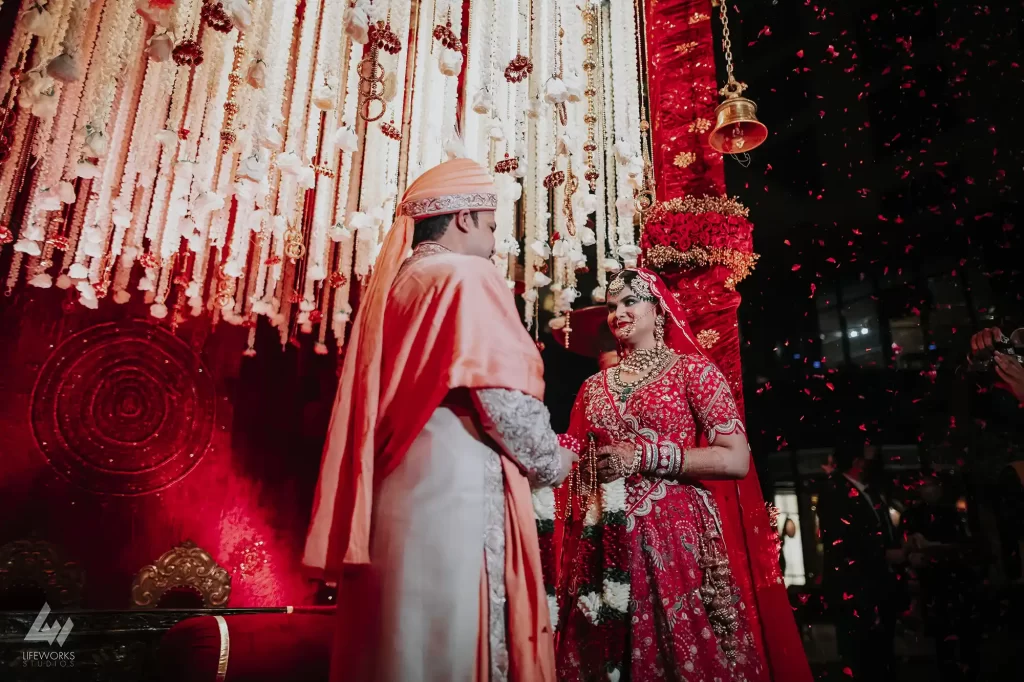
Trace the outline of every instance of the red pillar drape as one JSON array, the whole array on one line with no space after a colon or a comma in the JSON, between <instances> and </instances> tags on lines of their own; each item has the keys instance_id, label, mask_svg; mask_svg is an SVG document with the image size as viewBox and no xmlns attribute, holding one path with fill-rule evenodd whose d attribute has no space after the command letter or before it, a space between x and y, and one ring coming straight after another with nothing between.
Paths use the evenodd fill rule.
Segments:
<instances>
[{"instance_id":1,"label":"red pillar drape","mask_svg":"<svg viewBox=\"0 0 1024 682\"><path fill-rule=\"evenodd\" d=\"M657 199L662 202L690 195L697 197L722 197L726 192L723 156L709 147L708 138L718 101L713 22L718 13L709 0L645 0L650 110ZM777 534L769 519L754 466L743 481L715 481L707 483L720 507L731 566L759 648L763 651L772 682L810 682L812 678L779 569ZM736 272L719 263L686 268L669 269L661 273L684 307L698 339L703 330L708 354L722 370L729 381L742 414L743 404L737 310L742 299L730 280ZM681 253L698 246L750 253L750 225L728 228L727 221L709 221L704 230L681 232L674 246ZM705 243L696 244L692 236L702 231ZM660 235L671 234L670 225L659 226ZM652 239L641 240L646 251Z\"/></svg>"}]
</instances>

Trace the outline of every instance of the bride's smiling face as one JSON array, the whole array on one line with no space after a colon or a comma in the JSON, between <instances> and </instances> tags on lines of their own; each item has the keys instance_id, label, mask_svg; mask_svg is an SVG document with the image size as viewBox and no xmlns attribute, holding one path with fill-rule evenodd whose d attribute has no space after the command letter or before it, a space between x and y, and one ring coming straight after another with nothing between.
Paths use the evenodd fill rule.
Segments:
<instances>
[{"instance_id":1,"label":"bride's smiling face","mask_svg":"<svg viewBox=\"0 0 1024 682\"><path fill-rule=\"evenodd\" d=\"M655 303L639 298L628 284L618 292L607 299L608 317L608 325L615 337L619 342L628 346L644 346L653 345L655 340L655 324L657 316L657 307Z\"/></svg>"}]
</instances>

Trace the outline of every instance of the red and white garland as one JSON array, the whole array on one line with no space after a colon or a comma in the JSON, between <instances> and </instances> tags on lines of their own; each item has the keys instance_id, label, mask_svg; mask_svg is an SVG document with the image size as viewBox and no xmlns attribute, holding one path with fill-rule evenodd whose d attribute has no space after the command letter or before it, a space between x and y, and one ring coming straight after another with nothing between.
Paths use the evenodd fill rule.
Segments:
<instances>
[{"instance_id":1,"label":"red and white garland","mask_svg":"<svg viewBox=\"0 0 1024 682\"><path fill-rule=\"evenodd\" d=\"M541 490L533 495L546 589L553 627L557 630L563 627L571 609L577 609L595 629L588 633L588 647L599 647L608 675L621 674L627 639L629 606L631 593L628 561L629 557L626 503L626 479L620 479L600 484L597 495L592 496L585 510L581 509L581 499L573 499L571 482L566 484L564 510L559 511L555 491ZM556 516L565 520L567 531L575 530L571 520L584 513L581 535L574 556L563 558L560 567L554 563L555 524ZM562 436L562 445L576 451L582 450L574 438ZM574 595L575 601L570 604L563 603L566 595ZM566 570L566 575L558 575L560 568Z\"/></svg>"}]
</instances>

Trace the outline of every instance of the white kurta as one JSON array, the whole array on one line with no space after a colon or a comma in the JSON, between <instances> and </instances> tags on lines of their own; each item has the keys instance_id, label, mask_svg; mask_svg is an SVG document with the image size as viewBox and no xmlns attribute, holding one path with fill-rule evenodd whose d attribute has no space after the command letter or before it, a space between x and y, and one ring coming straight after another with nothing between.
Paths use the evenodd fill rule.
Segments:
<instances>
[{"instance_id":1,"label":"white kurta","mask_svg":"<svg viewBox=\"0 0 1024 682\"><path fill-rule=\"evenodd\" d=\"M380 484L374 496L371 554L372 570L379 589L379 645L375 651L377 678L381 682L473 682L476 671L480 617L480 583L486 536L495 534L491 510L495 509L493 471L498 470L497 503L502 503L500 455L474 435L475 429L446 407L438 408L401 462ZM504 593L503 578L499 574L500 594ZM503 523L499 540L504 548ZM488 569L495 560L487 556ZM498 642L504 648L502 633ZM496 653L492 650L492 669Z\"/></svg>"}]
</instances>

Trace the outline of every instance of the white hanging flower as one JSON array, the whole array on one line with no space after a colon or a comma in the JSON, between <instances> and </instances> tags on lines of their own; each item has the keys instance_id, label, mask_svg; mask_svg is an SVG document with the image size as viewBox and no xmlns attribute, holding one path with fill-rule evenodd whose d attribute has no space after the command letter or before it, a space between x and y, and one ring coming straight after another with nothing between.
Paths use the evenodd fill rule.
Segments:
<instances>
[{"instance_id":1,"label":"white hanging flower","mask_svg":"<svg viewBox=\"0 0 1024 682\"><path fill-rule=\"evenodd\" d=\"M622 264L617 260L613 258L604 258L600 264L602 269L608 272L616 272L622 269Z\"/></svg>"},{"instance_id":2,"label":"white hanging flower","mask_svg":"<svg viewBox=\"0 0 1024 682\"><path fill-rule=\"evenodd\" d=\"M457 77L463 68L463 57L462 52L448 49L443 49L440 56L438 64L440 72L447 77Z\"/></svg>"},{"instance_id":3,"label":"white hanging flower","mask_svg":"<svg viewBox=\"0 0 1024 682\"><path fill-rule=\"evenodd\" d=\"M623 139L619 139L614 145L614 151L617 162L621 165L627 165L635 155L632 145L627 141Z\"/></svg>"},{"instance_id":4,"label":"white hanging flower","mask_svg":"<svg viewBox=\"0 0 1024 682\"><path fill-rule=\"evenodd\" d=\"M224 207L225 201L223 197L215 192L205 191L200 194L196 199L194 203L193 210L194 214L201 217L211 212L219 210Z\"/></svg>"},{"instance_id":5,"label":"white hanging flower","mask_svg":"<svg viewBox=\"0 0 1024 682\"><path fill-rule=\"evenodd\" d=\"M530 99L527 105L526 114L528 118L534 119L538 119L544 116L547 108L545 102L540 97Z\"/></svg>"},{"instance_id":6,"label":"white hanging flower","mask_svg":"<svg viewBox=\"0 0 1024 682\"><path fill-rule=\"evenodd\" d=\"M636 215L636 203L632 197L620 197L615 200L615 212L619 214L619 221L625 223L633 222L633 216Z\"/></svg>"},{"instance_id":7,"label":"white hanging flower","mask_svg":"<svg viewBox=\"0 0 1024 682\"><path fill-rule=\"evenodd\" d=\"M247 0L220 0L222 6L236 29L243 31L249 28L252 22L252 14Z\"/></svg>"},{"instance_id":8,"label":"white hanging flower","mask_svg":"<svg viewBox=\"0 0 1024 682\"><path fill-rule=\"evenodd\" d=\"M598 286L593 289L591 293L591 298L593 302L598 304L606 302L607 293L606 288L602 286Z\"/></svg>"},{"instance_id":9,"label":"white hanging flower","mask_svg":"<svg viewBox=\"0 0 1024 682\"><path fill-rule=\"evenodd\" d=\"M137 286L138 290L145 292L154 290L154 284L152 280L149 276L143 276L140 280ZM69 276L73 276L71 272L69 272ZM72 265L72 270L74 267Z\"/></svg>"},{"instance_id":10,"label":"white hanging flower","mask_svg":"<svg viewBox=\"0 0 1024 682\"><path fill-rule=\"evenodd\" d=\"M58 185L57 194L63 204L73 204L76 200L76 195L74 185L67 181L63 181Z\"/></svg>"},{"instance_id":11,"label":"white hanging flower","mask_svg":"<svg viewBox=\"0 0 1024 682\"><path fill-rule=\"evenodd\" d=\"M534 274L532 284L534 288L542 288L547 286L551 284L552 279L542 272L536 271Z\"/></svg>"},{"instance_id":12,"label":"white hanging flower","mask_svg":"<svg viewBox=\"0 0 1024 682\"><path fill-rule=\"evenodd\" d=\"M488 136L491 141L496 142L500 142L505 140L505 135L501 120L496 117L491 119L488 125Z\"/></svg>"},{"instance_id":13,"label":"white hanging flower","mask_svg":"<svg viewBox=\"0 0 1024 682\"><path fill-rule=\"evenodd\" d=\"M487 115L491 112L493 105L490 93L488 89L485 87L477 91L473 97L472 104L472 110L476 113L482 115Z\"/></svg>"},{"instance_id":14,"label":"white hanging flower","mask_svg":"<svg viewBox=\"0 0 1024 682\"><path fill-rule=\"evenodd\" d=\"M551 249L551 255L555 258L563 258L567 256L569 251L569 245L565 239L557 239Z\"/></svg>"},{"instance_id":15,"label":"white hanging flower","mask_svg":"<svg viewBox=\"0 0 1024 682\"><path fill-rule=\"evenodd\" d=\"M576 138L568 133L563 133L556 138L556 154L562 156L569 156L578 151L579 146Z\"/></svg>"},{"instance_id":16,"label":"white hanging flower","mask_svg":"<svg viewBox=\"0 0 1024 682\"><path fill-rule=\"evenodd\" d=\"M312 189L316 183L316 177L314 169L310 166L301 166L296 174L296 183L298 187L305 189Z\"/></svg>"},{"instance_id":17,"label":"white hanging flower","mask_svg":"<svg viewBox=\"0 0 1024 682\"><path fill-rule=\"evenodd\" d=\"M631 244L628 244L619 246L618 254L623 260L627 268L631 268L636 267L637 261L641 252L640 248Z\"/></svg>"},{"instance_id":18,"label":"white hanging flower","mask_svg":"<svg viewBox=\"0 0 1024 682\"><path fill-rule=\"evenodd\" d=\"M303 166L301 159L293 152L286 152L277 156L276 161L276 165L283 174L297 176Z\"/></svg>"},{"instance_id":19,"label":"white hanging flower","mask_svg":"<svg viewBox=\"0 0 1024 682\"><path fill-rule=\"evenodd\" d=\"M601 605L601 595L595 592L590 592L579 595L578 604L580 610L591 623L596 624L599 622L599 613Z\"/></svg>"},{"instance_id":20,"label":"white hanging flower","mask_svg":"<svg viewBox=\"0 0 1024 682\"><path fill-rule=\"evenodd\" d=\"M594 213L598 210L599 204L597 196L589 192L584 195L581 201L581 205L583 209L588 215Z\"/></svg>"},{"instance_id":21,"label":"white hanging flower","mask_svg":"<svg viewBox=\"0 0 1024 682\"><path fill-rule=\"evenodd\" d=\"M234 259L230 259L224 266L224 274L229 277L234 278L238 278L242 276L243 268L243 264Z\"/></svg>"},{"instance_id":22,"label":"white hanging flower","mask_svg":"<svg viewBox=\"0 0 1024 682\"><path fill-rule=\"evenodd\" d=\"M593 229L583 226L578 229L577 235L581 244L584 246L593 246L596 242L596 235Z\"/></svg>"},{"instance_id":23,"label":"white hanging flower","mask_svg":"<svg viewBox=\"0 0 1024 682\"><path fill-rule=\"evenodd\" d=\"M573 287L566 287L560 292L559 297L562 304L565 308L570 308L581 293Z\"/></svg>"},{"instance_id":24,"label":"white hanging flower","mask_svg":"<svg viewBox=\"0 0 1024 682\"><path fill-rule=\"evenodd\" d=\"M323 111L330 111L336 109L337 90L329 83L325 83L316 88L313 95L312 102L317 108Z\"/></svg>"},{"instance_id":25,"label":"white hanging flower","mask_svg":"<svg viewBox=\"0 0 1024 682\"><path fill-rule=\"evenodd\" d=\"M93 179L100 176L100 171L97 165L87 160L80 160L75 167L75 173L76 177L86 179Z\"/></svg>"},{"instance_id":26,"label":"white hanging flower","mask_svg":"<svg viewBox=\"0 0 1024 682\"><path fill-rule=\"evenodd\" d=\"M162 129L155 134L154 137L159 144L166 146L176 145L178 141L178 136L176 132L169 129Z\"/></svg>"},{"instance_id":27,"label":"white hanging flower","mask_svg":"<svg viewBox=\"0 0 1024 682\"><path fill-rule=\"evenodd\" d=\"M257 58L248 68L246 76L246 82L255 89L264 89L267 73L267 66L265 61L261 58Z\"/></svg>"},{"instance_id":28,"label":"white hanging flower","mask_svg":"<svg viewBox=\"0 0 1024 682\"><path fill-rule=\"evenodd\" d=\"M255 301L252 305L251 309L254 314L261 315L267 315L271 314L272 310L271 304L269 302L260 300L262 301Z\"/></svg>"},{"instance_id":29,"label":"white hanging flower","mask_svg":"<svg viewBox=\"0 0 1024 682\"><path fill-rule=\"evenodd\" d=\"M579 77L577 73L574 72L570 74L566 74L563 83L566 91L565 100L569 102L574 103L582 101L584 96Z\"/></svg>"},{"instance_id":30,"label":"white hanging flower","mask_svg":"<svg viewBox=\"0 0 1024 682\"><path fill-rule=\"evenodd\" d=\"M445 142L444 149L447 159L452 160L458 158L468 158L469 155L462 137L455 131Z\"/></svg>"},{"instance_id":31,"label":"white hanging flower","mask_svg":"<svg viewBox=\"0 0 1024 682\"><path fill-rule=\"evenodd\" d=\"M123 289L118 289L114 291L112 298L114 302L120 305L123 305L129 302L131 297L129 292Z\"/></svg>"},{"instance_id":32,"label":"white hanging flower","mask_svg":"<svg viewBox=\"0 0 1024 682\"><path fill-rule=\"evenodd\" d=\"M103 131L90 125L92 124L87 124L85 128L86 132L84 146L85 154L91 158L104 158L108 151L108 145Z\"/></svg>"},{"instance_id":33,"label":"white hanging flower","mask_svg":"<svg viewBox=\"0 0 1024 682\"><path fill-rule=\"evenodd\" d=\"M46 2L35 2L23 15L25 23L25 29L28 34L44 38L48 36L53 32L55 23L52 15L46 8Z\"/></svg>"},{"instance_id":34,"label":"white hanging flower","mask_svg":"<svg viewBox=\"0 0 1024 682\"><path fill-rule=\"evenodd\" d=\"M239 177L256 183L263 181L267 175L267 164L261 160L258 153L254 151L251 155L241 160L238 166L238 173Z\"/></svg>"},{"instance_id":35,"label":"white hanging flower","mask_svg":"<svg viewBox=\"0 0 1024 682\"><path fill-rule=\"evenodd\" d=\"M80 304L88 309L94 310L98 309L98 301L94 291L89 294L82 290L79 300Z\"/></svg>"},{"instance_id":36,"label":"white hanging flower","mask_svg":"<svg viewBox=\"0 0 1024 682\"><path fill-rule=\"evenodd\" d=\"M50 188L45 188L39 192L37 197L36 208L41 211L47 212L57 210L62 207L62 203L56 191Z\"/></svg>"},{"instance_id":37,"label":"white hanging flower","mask_svg":"<svg viewBox=\"0 0 1024 682\"><path fill-rule=\"evenodd\" d=\"M536 240L531 243L529 248L535 255L543 259L549 258L551 254L551 250L547 242L540 240Z\"/></svg>"},{"instance_id":38,"label":"white hanging flower","mask_svg":"<svg viewBox=\"0 0 1024 682\"><path fill-rule=\"evenodd\" d=\"M130 225L133 215L131 211L124 208L119 208L113 212L111 219L114 225L120 227L126 227Z\"/></svg>"},{"instance_id":39,"label":"white hanging flower","mask_svg":"<svg viewBox=\"0 0 1024 682\"><path fill-rule=\"evenodd\" d=\"M536 303L539 297L536 289L528 289L522 296L523 300L531 303Z\"/></svg>"},{"instance_id":40,"label":"white hanging flower","mask_svg":"<svg viewBox=\"0 0 1024 682\"><path fill-rule=\"evenodd\" d=\"M55 89L51 88L38 96L32 107L32 114L37 117L45 120L52 119L57 113L59 101L59 96L57 96Z\"/></svg>"},{"instance_id":41,"label":"white hanging flower","mask_svg":"<svg viewBox=\"0 0 1024 682\"><path fill-rule=\"evenodd\" d=\"M335 148L347 153L355 152L358 148L358 138L352 127L339 127L335 132L332 139Z\"/></svg>"},{"instance_id":42,"label":"white hanging flower","mask_svg":"<svg viewBox=\"0 0 1024 682\"><path fill-rule=\"evenodd\" d=\"M278 152L282 150L284 145L284 139L275 125L268 125L258 137L259 142L261 146L272 151Z\"/></svg>"},{"instance_id":43,"label":"white hanging flower","mask_svg":"<svg viewBox=\"0 0 1024 682\"><path fill-rule=\"evenodd\" d=\"M65 83L75 82L81 79L81 74L78 65L73 56L65 52L53 58L47 65L46 70L46 74L55 80Z\"/></svg>"},{"instance_id":44,"label":"white hanging flower","mask_svg":"<svg viewBox=\"0 0 1024 682\"><path fill-rule=\"evenodd\" d=\"M76 262L69 268L68 275L72 280L80 280L88 277L88 269L81 263Z\"/></svg>"},{"instance_id":45,"label":"white hanging flower","mask_svg":"<svg viewBox=\"0 0 1024 682\"><path fill-rule=\"evenodd\" d=\"M153 303L150 307L150 315L157 319L165 319L168 313L168 310L165 304L161 303Z\"/></svg>"},{"instance_id":46,"label":"white hanging flower","mask_svg":"<svg viewBox=\"0 0 1024 682\"><path fill-rule=\"evenodd\" d=\"M152 36L149 40L146 51L150 59L158 63L167 61L171 59L174 47L174 43L173 36L167 32L163 32Z\"/></svg>"},{"instance_id":47,"label":"white hanging flower","mask_svg":"<svg viewBox=\"0 0 1024 682\"><path fill-rule=\"evenodd\" d=\"M522 195L522 185L505 174L499 175L497 184L499 196L502 200L513 203L518 202Z\"/></svg>"},{"instance_id":48,"label":"white hanging flower","mask_svg":"<svg viewBox=\"0 0 1024 682\"><path fill-rule=\"evenodd\" d=\"M37 242L26 239L20 239L13 247L15 251L23 253L30 256L37 256L41 255L41 250L40 246Z\"/></svg>"},{"instance_id":49,"label":"white hanging flower","mask_svg":"<svg viewBox=\"0 0 1024 682\"><path fill-rule=\"evenodd\" d=\"M349 218L348 222L350 227L355 230L360 239L366 239L366 235L372 232L372 238L376 240L376 231L379 227L381 223L380 219L368 213L362 212L353 212Z\"/></svg>"},{"instance_id":50,"label":"white hanging flower","mask_svg":"<svg viewBox=\"0 0 1024 682\"><path fill-rule=\"evenodd\" d=\"M500 240L496 246L496 252L503 256L507 256L512 255L517 257L520 253L520 247L518 241L512 237L506 236Z\"/></svg>"},{"instance_id":51,"label":"white hanging flower","mask_svg":"<svg viewBox=\"0 0 1024 682\"><path fill-rule=\"evenodd\" d=\"M337 223L329 230L329 236L334 243L340 242L351 237L351 231L341 224Z\"/></svg>"},{"instance_id":52,"label":"white hanging flower","mask_svg":"<svg viewBox=\"0 0 1024 682\"><path fill-rule=\"evenodd\" d=\"M544 101L551 105L563 103L567 100L568 95L566 86L562 80L556 77L552 77L546 83L544 89Z\"/></svg>"},{"instance_id":53,"label":"white hanging flower","mask_svg":"<svg viewBox=\"0 0 1024 682\"><path fill-rule=\"evenodd\" d=\"M343 17L343 21L345 33L355 42L361 44L366 44L368 40L368 35L369 21L368 14L369 6L369 1L359 0L345 10Z\"/></svg>"},{"instance_id":54,"label":"white hanging flower","mask_svg":"<svg viewBox=\"0 0 1024 682\"><path fill-rule=\"evenodd\" d=\"M40 222L31 222L21 235L21 238L36 241L43 241L45 238L45 233Z\"/></svg>"},{"instance_id":55,"label":"white hanging flower","mask_svg":"<svg viewBox=\"0 0 1024 682\"><path fill-rule=\"evenodd\" d=\"M61 289L64 290L70 289L73 283L70 277L66 274L61 274L56 281L56 286Z\"/></svg>"}]
</instances>

